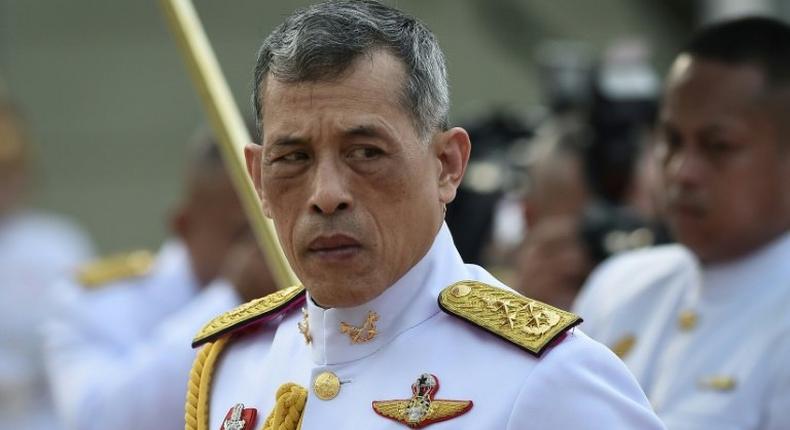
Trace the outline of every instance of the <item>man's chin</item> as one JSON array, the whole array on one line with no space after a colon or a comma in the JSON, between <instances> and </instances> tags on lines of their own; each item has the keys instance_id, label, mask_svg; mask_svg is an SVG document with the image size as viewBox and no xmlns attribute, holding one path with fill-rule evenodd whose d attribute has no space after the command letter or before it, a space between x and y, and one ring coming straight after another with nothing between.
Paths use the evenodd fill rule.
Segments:
<instances>
[{"instance_id":1,"label":"man's chin","mask_svg":"<svg viewBox=\"0 0 790 430\"><path fill-rule=\"evenodd\" d=\"M304 284L314 302L320 306L326 308L348 308L362 305L376 298L383 290L379 292L368 283L360 282L349 283L347 278L344 280L338 280L324 279L313 282L304 282Z\"/></svg>"}]
</instances>

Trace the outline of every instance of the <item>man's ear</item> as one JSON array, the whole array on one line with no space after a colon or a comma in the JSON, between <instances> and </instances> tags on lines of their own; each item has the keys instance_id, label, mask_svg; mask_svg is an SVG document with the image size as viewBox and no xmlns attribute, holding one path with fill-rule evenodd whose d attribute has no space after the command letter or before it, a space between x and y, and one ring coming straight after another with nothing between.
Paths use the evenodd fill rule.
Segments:
<instances>
[{"instance_id":1,"label":"man's ear","mask_svg":"<svg viewBox=\"0 0 790 430\"><path fill-rule=\"evenodd\" d=\"M269 206L264 196L262 186L262 169L261 171L262 162L263 146L255 143L249 143L244 147L244 152L246 163L248 173L252 179L255 188L259 198L261 201L261 205L264 215L271 218Z\"/></svg>"},{"instance_id":2,"label":"man's ear","mask_svg":"<svg viewBox=\"0 0 790 430\"><path fill-rule=\"evenodd\" d=\"M438 135L435 139L434 149L437 157L440 163L440 170L438 179L439 191L439 195L441 203L447 204L454 200L458 188L462 180L470 157L471 145L470 139L468 134L463 128L455 127Z\"/></svg>"},{"instance_id":3,"label":"man's ear","mask_svg":"<svg viewBox=\"0 0 790 430\"><path fill-rule=\"evenodd\" d=\"M190 218L188 212L183 203L179 207L171 211L169 218L169 223L170 233L183 240L186 241L190 231Z\"/></svg>"}]
</instances>

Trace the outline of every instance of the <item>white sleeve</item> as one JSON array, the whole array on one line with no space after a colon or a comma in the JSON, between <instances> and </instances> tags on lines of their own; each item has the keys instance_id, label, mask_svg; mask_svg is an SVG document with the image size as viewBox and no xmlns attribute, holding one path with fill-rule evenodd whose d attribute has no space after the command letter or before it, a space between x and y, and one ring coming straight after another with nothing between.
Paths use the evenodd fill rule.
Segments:
<instances>
[{"instance_id":1,"label":"white sleeve","mask_svg":"<svg viewBox=\"0 0 790 430\"><path fill-rule=\"evenodd\" d=\"M238 304L238 298L231 286L216 281L181 309L163 321L145 340L122 349L116 344L109 344L96 335L96 328L80 323L80 318L69 318L68 313L48 325L45 333L46 361L58 413L68 429L97 430L111 427L116 430L135 429L168 429L183 428L183 408L188 377L194 354L190 347L190 341L199 328L212 317L230 309Z\"/></svg>"},{"instance_id":2,"label":"white sleeve","mask_svg":"<svg viewBox=\"0 0 790 430\"><path fill-rule=\"evenodd\" d=\"M648 430L665 428L654 412L637 382L620 360L606 348L577 330L546 354L525 381L521 392L516 400L507 430L515 430L540 427L550 429L633 429Z\"/></svg>"}]
</instances>

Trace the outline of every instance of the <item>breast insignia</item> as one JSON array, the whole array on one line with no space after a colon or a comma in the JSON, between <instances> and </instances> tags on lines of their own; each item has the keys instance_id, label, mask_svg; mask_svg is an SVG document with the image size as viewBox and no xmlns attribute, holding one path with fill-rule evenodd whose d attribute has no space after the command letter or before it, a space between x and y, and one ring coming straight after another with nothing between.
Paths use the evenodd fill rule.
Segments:
<instances>
[{"instance_id":1,"label":"breast insignia","mask_svg":"<svg viewBox=\"0 0 790 430\"><path fill-rule=\"evenodd\" d=\"M153 254L148 251L143 250L128 253L115 255L92 262L85 265L78 270L77 277L77 281L84 286L88 288L95 288L116 281L124 279L142 276L148 273L153 265L155 259Z\"/></svg>"},{"instance_id":2,"label":"breast insignia","mask_svg":"<svg viewBox=\"0 0 790 430\"><path fill-rule=\"evenodd\" d=\"M252 324L265 322L285 312L303 305L305 298L305 290L303 286L299 285L283 289L263 297L248 302L209 321L198 333L193 340L191 347L195 348L207 342L211 342L224 335Z\"/></svg>"},{"instance_id":3,"label":"breast insignia","mask_svg":"<svg viewBox=\"0 0 790 430\"><path fill-rule=\"evenodd\" d=\"M451 419L464 414L472 408L473 404L472 400L451 400L435 399L439 386L438 378L432 374L425 373L421 375L412 386L412 399L376 401L371 402L375 412L382 416L399 422L411 428L422 428L434 423Z\"/></svg>"},{"instance_id":4,"label":"breast insignia","mask_svg":"<svg viewBox=\"0 0 790 430\"><path fill-rule=\"evenodd\" d=\"M702 378L698 381L698 385L700 389L704 389L723 392L735 390L736 386L736 381L733 377L725 375L715 375L711 376Z\"/></svg>"},{"instance_id":5,"label":"breast insignia","mask_svg":"<svg viewBox=\"0 0 790 430\"><path fill-rule=\"evenodd\" d=\"M581 323L582 319L574 314L522 296L515 293L475 281L461 281L444 289L439 295L439 306L447 313L467 321L519 346L535 356L540 356L547 346L562 335L569 329Z\"/></svg>"}]
</instances>

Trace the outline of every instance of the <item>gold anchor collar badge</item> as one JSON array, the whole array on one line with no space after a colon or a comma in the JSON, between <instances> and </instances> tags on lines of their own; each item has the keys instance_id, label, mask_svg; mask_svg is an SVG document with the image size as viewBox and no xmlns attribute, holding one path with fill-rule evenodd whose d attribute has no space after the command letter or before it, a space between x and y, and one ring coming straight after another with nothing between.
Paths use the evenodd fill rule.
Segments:
<instances>
[{"instance_id":1,"label":"gold anchor collar badge","mask_svg":"<svg viewBox=\"0 0 790 430\"><path fill-rule=\"evenodd\" d=\"M451 419L464 414L472 408L473 404L472 400L454 400L434 399L439 387L439 380L434 374L423 373L412 386L412 395L411 399L379 401L373 401L372 406L375 412L383 417L397 421L411 428L422 428L431 424Z\"/></svg>"},{"instance_id":2,"label":"gold anchor collar badge","mask_svg":"<svg viewBox=\"0 0 790 430\"><path fill-rule=\"evenodd\" d=\"M340 331L348 335L352 344L359 344L368 342L374 339L378 333L377 332L376 323L380 317L375 311L368 311L367 317L362 326L358 327L345 322L340 322Z\"/></svg>"},{"instance_id":3,"label":"gold anchor collar badge","mask_svg":"<svg viewBox=\"0 0 790 430\"><path fill-rule=\"evenodd\" d=\"M312 341L312 336L310 332L309 317L308 313L306 308L302 307L301 311L303 316L302 320L299 322L297 324L298 329L305 339L305 343L309 345Z\"/></svg>"}]
</instances>

